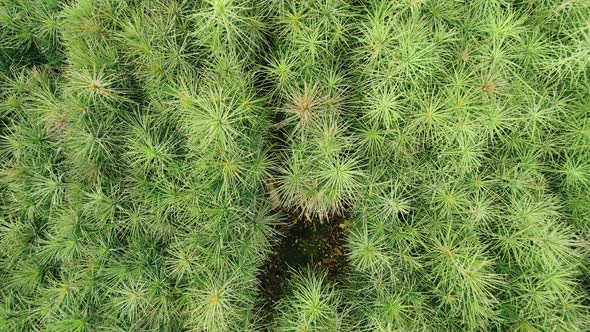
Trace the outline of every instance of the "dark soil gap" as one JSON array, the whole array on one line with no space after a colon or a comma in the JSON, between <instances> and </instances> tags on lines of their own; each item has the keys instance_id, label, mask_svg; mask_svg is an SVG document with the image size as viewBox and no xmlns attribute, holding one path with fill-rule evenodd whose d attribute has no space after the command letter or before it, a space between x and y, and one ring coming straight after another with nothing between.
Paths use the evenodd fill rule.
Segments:
<instances>
[{"instance_id":1,"label":"dark soil gap","mask_svg":"<svg viewBox=\"0 0 590 332\"><path fill-rule=\"evenodd\" d=\"M312 267L326 270L331 281L337 281L338 277L346 270L347 264L345 249L346 237L345 230L347 226L346 218L342 216L335 216L326 221L310 220L297 213L289 213L285 224L279 226L279 231L282 235L279 242L273 247L257 277L259 282L259 295L260 307L267 323L273 320L273 309L278 300L286 294L288 281L290 273L293 269L298 270L307 267Z\"/></svg>"}]
</instances>

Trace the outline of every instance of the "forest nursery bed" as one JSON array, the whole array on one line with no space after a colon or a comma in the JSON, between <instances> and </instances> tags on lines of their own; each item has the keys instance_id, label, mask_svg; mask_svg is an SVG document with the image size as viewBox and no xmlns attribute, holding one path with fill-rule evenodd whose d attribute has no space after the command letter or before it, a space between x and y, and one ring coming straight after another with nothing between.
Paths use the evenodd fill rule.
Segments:
<instances>
[{"instance_id":1,"label":"forest nursery bed","mask_svg":"<svg viewBox=\"0 0 590 332\"><path fill-rule=\"evenodd\" d=\"M590 0L565 0L0 0L0 331L590 331Z\"/></svg>"}]
</instances>

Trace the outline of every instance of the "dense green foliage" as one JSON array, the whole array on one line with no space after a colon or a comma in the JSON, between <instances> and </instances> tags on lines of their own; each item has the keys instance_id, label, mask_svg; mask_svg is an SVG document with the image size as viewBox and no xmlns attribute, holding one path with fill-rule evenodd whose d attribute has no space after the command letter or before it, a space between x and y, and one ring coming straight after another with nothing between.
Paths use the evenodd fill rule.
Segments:
<instances>
[{"instance_id":1,"label":"dense green foliage","mask_svg":"<svg viewBox=\"0 0 590 332\"><path fill-rule=\"evenodd\" d=\"M590 1L579 0L73 0L0 0L0 331L586 331L590 329ZM347 267L335 277L320 266L291 266L287 288L269 312L261 304L259 276L290 215L310 224L345 220Z\"/></svg>"}]
</instances>

